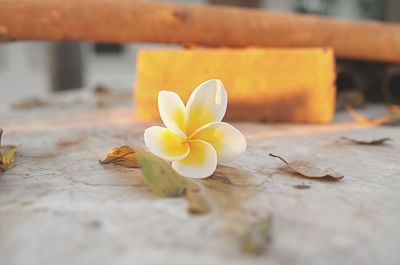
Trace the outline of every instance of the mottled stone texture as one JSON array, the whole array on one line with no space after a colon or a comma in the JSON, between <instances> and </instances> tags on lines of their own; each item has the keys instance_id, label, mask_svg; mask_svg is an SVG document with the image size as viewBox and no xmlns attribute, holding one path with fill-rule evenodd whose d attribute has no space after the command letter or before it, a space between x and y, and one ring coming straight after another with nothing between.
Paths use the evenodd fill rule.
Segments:
<instances>
[{"instance_id":1,"label":"mottled stone texture","mask_svg":"<svg viewBox=\"0 0 400 265\"><path fill-rule=\"evenodd\" d=\"M185 200L180 198L162 199L151 194L142 181L139 170L99 164L98 159L103 158L109 148L125 144L143 147L143 130L151 124L134 122L131 106L126 103L98 104L89 96L76 101L58 103L27 111L12 111L5 108L0 113L0 125L4 130L3 144L20 144L15 166L0 176L0 265L41 264L297 264L372 264L400 264L399 246L400 242L400 127L366 128L349 121L346 114L338 114L336 122L330 125L307 125L235 123L248 139L248 151L240 160L223 168L212 179L201 182L207 187L213 206L212 214L202 216L193 216L187 213ZM261 257L248 257L240 251L239 240L244 223L270 213L273 217L272 241ZM281 162L268 156L269 151L289 159L310 159L322 166L329 166L344 174L345 178L339 181L305 179L281 169ZM366 139L389 137L394 140L383 146L359 146L338 140L342 136ZM365 112L378 116L383 108L370 107ZM295 186L302 184L309 186L305 190Z\"/></svg>"}]
</instances>

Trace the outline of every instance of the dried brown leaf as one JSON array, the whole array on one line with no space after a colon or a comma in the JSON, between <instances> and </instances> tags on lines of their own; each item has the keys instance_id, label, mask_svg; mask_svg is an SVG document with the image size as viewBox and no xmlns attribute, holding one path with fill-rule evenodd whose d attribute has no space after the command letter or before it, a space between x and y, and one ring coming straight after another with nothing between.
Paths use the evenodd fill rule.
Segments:
<instances>
[{"instance_id":1,"label":"dried brown leaf","mask_svg":"<svg viewBox=\"0 0 400 265\"><path fill-rule=\"evenodd\" d=\"M354 111L352 107L351 106L347 106L347 111L354 121L358 122L357 123L369 126L393 125L400 125L400 112L396 112L396 111L382 117L375 119L371 119L363 116Z\"/></svg>"},{"instance_id":2,"label":"dried brown leaf","mask_svg":"<svg viewBox=\"0 0 400 265\"><path fill-rule=\"evenodd\" d=\"M390 138L381 138L367 141L363 140L359 140L347 137L341 137L341 139L351 142L355 144L364 145L382 145L386 143L388 141L393 140Z\"/></svg>"},{"instance_id":3,"label":"dried brown leaf","mask_svg":"<svg viewBox=\"0 0 400 265\"><path fill-rule=\"evenodd\" d=\"M58 147L63 148L71 147L77 145L81 144L87 138L81 137L77 138L71 139L61 139L56 143Z\"/></svg>"},{"instance_id":4,"label":"dried brown leaf","mask_svg":"<svg viewBox=\"0 0 400 265\"><path fill-rule=\"evenodd\" d=\"M12 108L16 110L28 110L40 108L47 107L50 105L50 102L44 99L36 98L31 98L29 99L25 99L15 103L11 105Z\"/></svg>"},{"instance_id":5,"label":"dried brown leaf","mask_svg":"<svg viewBox=\"0 0 400 265\"><path fill-rule=\"evenodd\" d=\"M93 91L94 95L101 97L106 97L111 98L109 97L120 98L126 98L130 96L132 92L128 91L123 91L115 89L112 88L104 85L96 85Z\"/></svg>"},{"instance_id":6,"label":"dried brown leaf","mask_svg":"<svg viewBox=\"0 0 400 265\"><path fill-rule=\"evenodd\" d=\"M15 154L17 150L17 146L2 146L1 144L1 140L3 131L4 130L0 129L0 171L5 171L13 166L15 157Z\"/></svg>"},{"instance_id":7,"label":"dried brown leaf","mask_svg":"<svg viewBox=\"0 0 400 265\"><path fill-rule=\"evenodd\" d=\"M293 186L294 188L302 190L307 189L311 188L310 187L310 186L303 183L302 184L298 184Z\"/></svg>"},{"instance_id":8,"label":"dried brown leaf","mask_svg":"<svg viewBox=\"0 0 400 265\"><path fill-rule=\"evenodd\" d=\"M287 165L290 168L297 173L305 177L310 178L321 178L328 177L336 179L342 179L344 176L331 168L329 168L323 169L317 166L310 162L301 160L289 163L283 158L279 156L270 153L269 155L273 157L277 158Z\"/></svg>"},{"instance_id":9,"label":"dried brown leaf","mask_svg":"<svg viewBox=\"0 0 400 265\"><path fill-rule=\"evenodd\" d=\"M387 107L390 113L400 113L400 105L389 104L388 106L387 104Z\"/></svg>"},{"instance_id":10,"label":"dried brown leaf","mask_svg":"<svg viewBox=\"0 0 400 265\"><path fill-rule=\"evenodd\" d=\"M104 85L98 85L94 87L93 93L96 95L109 95L113 93L113 90L110 88Z\"/></svg>"},{"instance_id":11,"label":"dried brown leaf","mask_svg":"<svg viewBox=\"0 0 400 265\"><path fill-rule=\"evenodd\" d=\"M1 143L2 139L3 129L0 128L0 146L1 148ZM2 161L2 155L0 151L0 161Z\"/></svg>"},{"instance_id":12,"label":"dried brown leaf","mask_svg":"<svg viewBox=\"0 0 400 265\"><path fill-rule=\"evenodd\" d=\"M245 253L252 255L261 255L265 250L267 243L271 240L271 236L272 218L268 216L268 218L260 220L252 224L247 231L242 239L241 243L242 249Z\"/></svg>"},{"instance_id":13,"label":"dried brown leaf","mask_svg":"<svg viewBox=\"0 0 400 265\"><path fill-rule=\"evenodd\" d=\"M194 214L205 214L211 211L211 207L210 205L203 195L199 192L194 191L191 189L187 189L185 193L187 201L188 201L188 212Z\"/></svg>"},{"instance_id":14,"label":"dried brown leaf","mask_svg":"<svg viewBox=\"0 0 400 265\"><path fill-rule=\"evenodd\" d=\"M134 151L131 147L127 146L119 146L121 147L112 148L107 155L106 159L105 159L99 163L103 164L110 164L110 163L130 168L138 168L139 166L137 158Z\"/></svg>"}]
</instances>

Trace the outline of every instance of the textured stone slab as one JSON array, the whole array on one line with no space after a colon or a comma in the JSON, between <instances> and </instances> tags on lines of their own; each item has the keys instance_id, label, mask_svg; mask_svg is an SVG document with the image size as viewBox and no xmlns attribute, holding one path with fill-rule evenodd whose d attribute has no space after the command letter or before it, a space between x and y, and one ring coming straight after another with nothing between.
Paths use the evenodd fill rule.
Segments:
<instances>
[{"instance_id":1,"label":"textured stone slab","mask_svg":"<svg viewBox=\"0 0 400 265\"><path fill-rule=\"evenodd\" d=\"M97 162L112 147L124 144L143 147L143 130L151 124L135 122L128 98L119 104L95 104L89 95L70 105L54 103L48 106L28 111L0 111L0 125L5 131L4 144L21 144L14 167L0 176L0 264L10 265L19 264L223 264L399 264L400 231L398 227L400 216L400 129L395 127L366 128L347 120L347 115L339 114L332 125L308 125L235 123L248 139L248 151L240 160L221 169L214 180L207 180L202 183L224 200L213 202L214 212L205 216L192 216L186 212L186 202L182 199L161 199L150 193L141 179L139 171L110 165L104 166ZM238 242L240 222L273 213L273 240L262 257L249 257L241 253ZM281 155L289 160L311 158L321 166L329 166L344 174L345 178L339 181L310 180L282 171L280 161L267 156L270 152ZM342 136L366 139L389 137L394 140L382 146L357 146L338 140ZM377 116L384 108L372 107L365 111ZM302 184L309 185L308 189L294 188Z\"/></svg>"}]
</instances>

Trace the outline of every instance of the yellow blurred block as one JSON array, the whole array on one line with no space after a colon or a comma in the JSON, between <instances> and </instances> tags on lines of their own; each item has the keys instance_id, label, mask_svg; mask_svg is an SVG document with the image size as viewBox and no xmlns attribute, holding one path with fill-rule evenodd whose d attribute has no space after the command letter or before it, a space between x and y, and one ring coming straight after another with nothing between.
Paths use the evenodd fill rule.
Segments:
<instances>
[{"instance_id":1,"label":"yellow blurred block","mask_svg":"<svg viewBox=\"0 0 400 265\"><path fill-rule=\"evenodd\" d=\"M228 93L228 107L225 120L287 122L322 123L330 122L334 116L336 90L335 85L335 61L332 49L317 48L285 49L268 49L248 48L246 49L176 49L142 50L138 53L137 68L137 76L135 88L135 97L136 115L139 120L160 120L157 104L157 95L160 90L169 90L174 91L186 102L196 86L208 79L221 79Z\"/></svg>"}]
</instances>

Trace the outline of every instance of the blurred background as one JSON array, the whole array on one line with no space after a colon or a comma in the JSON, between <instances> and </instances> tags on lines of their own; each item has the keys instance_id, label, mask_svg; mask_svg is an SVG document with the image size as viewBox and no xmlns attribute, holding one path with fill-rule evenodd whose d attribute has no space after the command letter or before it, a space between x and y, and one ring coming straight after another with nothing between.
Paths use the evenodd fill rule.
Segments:
<instances>
[{"instance_id":1,"label":"blurred background","mask_svg":"<svg viewBox=\"0 0 400 265\"><path fill-rule=\"evenodd\" d=\"M39 97L46 94L50 91L62 91L76 89L90 89L99 84L108 85L116 89L127 90L132 89L135 76L135 58L137 50L143 47L150 47L155 45L138 44L126 45L99 43L89 43L67 42L58 43L44 42L6 42L0 44L0 81L1 87L0 104L9 104L22 98ZM371 19L385 21L400 21L400 0L394 0L179 0L174 2L182 2L206 4L233 5L266 9L271 11L308 13L352 20L360 20ZM398 65L391 65L371 62L339 61L337 85L339 92L352 90L361 91L370 101L379 101L386 98L395 98L400 101L400 70Z\"/></svg>"}]
</instances>

